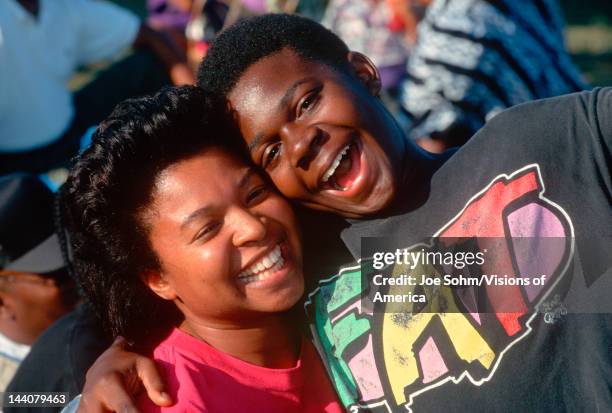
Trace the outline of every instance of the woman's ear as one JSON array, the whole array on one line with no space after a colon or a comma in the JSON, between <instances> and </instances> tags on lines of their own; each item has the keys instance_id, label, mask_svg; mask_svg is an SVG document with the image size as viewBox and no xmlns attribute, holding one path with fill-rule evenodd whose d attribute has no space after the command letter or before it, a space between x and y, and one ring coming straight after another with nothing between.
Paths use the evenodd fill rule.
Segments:
<instances>
[{"instance_id":1,"label":"woman's ear","mask_svg":"<svg viewBox=\"0 0 612 413\"><path fill-rule=\"evenodd\" d=\"M348 61L357 76L373 96L378 96L381 90L381 80L379 71L371 60L363 54L355 51L350 51L347 56Z\"/></svg>"},{"instance_id":2,"label":"woman's ear","mask_svg":"<svg viewBox=\"0 0 612 413\"><path fill-rule=\"evenodd\" d=\"M176 292L172 286L161 272L157 271L148 270L140 274L141 280L157 295L162 298L166 300L173 300L177 298Z\"/></svg>"}]
</instances>

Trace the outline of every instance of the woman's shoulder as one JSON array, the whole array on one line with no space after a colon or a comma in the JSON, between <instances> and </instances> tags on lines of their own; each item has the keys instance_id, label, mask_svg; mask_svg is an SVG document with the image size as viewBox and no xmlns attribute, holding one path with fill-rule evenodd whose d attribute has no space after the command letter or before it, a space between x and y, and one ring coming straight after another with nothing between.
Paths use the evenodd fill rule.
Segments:
<instances>
[{"instance_id":1,"label":"woman's shoulder","mask_svg":"<svg viewBox=\"0 0 612 413\"><path fill-rule=\"evenodd\" d=\"M178 329L175 329L153 349L153 357L157 363L163 370L163 377L166 384L166 389L175 402L173 406L156 410L147 409L147 412L182 412L191 410L192 406L197 406L197 411L207 412L204 400L211 397L208 390L206 370L209 364L203 350L195 339ZM145 407L154 407L149 403L144 403ZM185 402L191 407L186 410Z\"/></svg>"}]
</instances>

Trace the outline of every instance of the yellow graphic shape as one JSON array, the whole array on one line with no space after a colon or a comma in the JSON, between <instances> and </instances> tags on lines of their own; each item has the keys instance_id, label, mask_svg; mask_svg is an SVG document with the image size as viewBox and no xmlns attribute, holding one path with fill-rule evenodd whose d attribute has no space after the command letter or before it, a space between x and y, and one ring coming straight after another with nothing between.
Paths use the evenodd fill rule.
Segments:
<instances>
[{"instance_id":1,"label":"yellow graphic shape","mask_svg":"<svg viewBox=\"0 0 612 413\"><path fill-rule=\"evenodd\" d=\"M427 297L427 303L417 314L413 311L416 304L407 304L389 303L386 308L383 320L382 333L383 352L386 370L395 402L399 405L406 404L405 387L419 380L415 344L434 317L439 317L459 357L469 363L476 361L489 370L495 357L495 353L467 318L457 307L450 288L442 286L439 288L426 288L424 292ZM415 274L426 274L432 277L442 277L433 266L420 266L409 272ZM388 294L407 294L407 291L415 291L416 286L391 286ZM397 265L393 272L394 277L406 272L407 267ZM446 312L439 312L442 308Z\"/></svg>"}]
</instances>

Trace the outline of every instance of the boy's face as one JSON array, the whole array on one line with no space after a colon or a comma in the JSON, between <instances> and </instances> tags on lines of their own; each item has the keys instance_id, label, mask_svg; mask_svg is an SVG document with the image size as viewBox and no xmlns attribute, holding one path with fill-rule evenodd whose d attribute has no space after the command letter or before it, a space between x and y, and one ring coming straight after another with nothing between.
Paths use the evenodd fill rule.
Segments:
<instances>
[{"instance_id":1,"label":"boy's face","mask_svg":"<svg viewBox=\"0 0 612 413\"><path fill-rule=\"evenodd\" d=\"M221 149L211 148L191 158L172 165L163 172L156 182L151 204L143 216L149 227L151 244L160 260L162 270L160 274L150 273L144 275L145 281L154 292L166 299L173 300L189 321L210 321L240 325L253 317L260 317L264 313L274 313L288 310L301 298L304 288L301 249L297 225L290 204L251 167Z\"/></svg>"},{"instance_id":2,"label":"boy's face","mask_svg":"<svg viewBox=\"0 0 612 413\"><path fill-rule=\"evenodd\" d=\"M376 214L389 205L395 196L405 150L403 136L388 112L375 96L380 88L375 67L363 55L353 54L351 62L356 75L341 74L324 64L303 59L288 48L257 62L248 68L228 95L231 104L236 113L241 131L249 147L252 159L268 173L280 191L289 198L299 201L309 207L333 212L348 217L360 217Z\"/></svg>"}]
</instances>

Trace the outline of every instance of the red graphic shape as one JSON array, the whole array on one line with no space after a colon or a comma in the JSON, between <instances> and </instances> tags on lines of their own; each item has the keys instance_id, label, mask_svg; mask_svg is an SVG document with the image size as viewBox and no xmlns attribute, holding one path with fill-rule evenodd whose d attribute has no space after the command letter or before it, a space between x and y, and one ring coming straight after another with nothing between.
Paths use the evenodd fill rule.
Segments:
<instances>
[{"instance_id":1,"label":"red graphic shape","mask_svg":"<svg viewBox=\"0 0 612 413\"><path fill-rule=\"evenodd\" d=\"M494 183L482 196L470 203L457 219L442 233L440 237L467 238L478 237L479 249L491 251L482 267L484 274L504 274L510 277L516 277L513 267L510 252L505 238L504 223L504 211L509 204L529 193L539 191L539 186L535 170L507 182L501 181ZM522 297L519 286L495 286L487 285L487 294L498 319L509 337L519 332L521 328L518 318L527 312L527 307Z\"/></svg>"}]
</instances>

